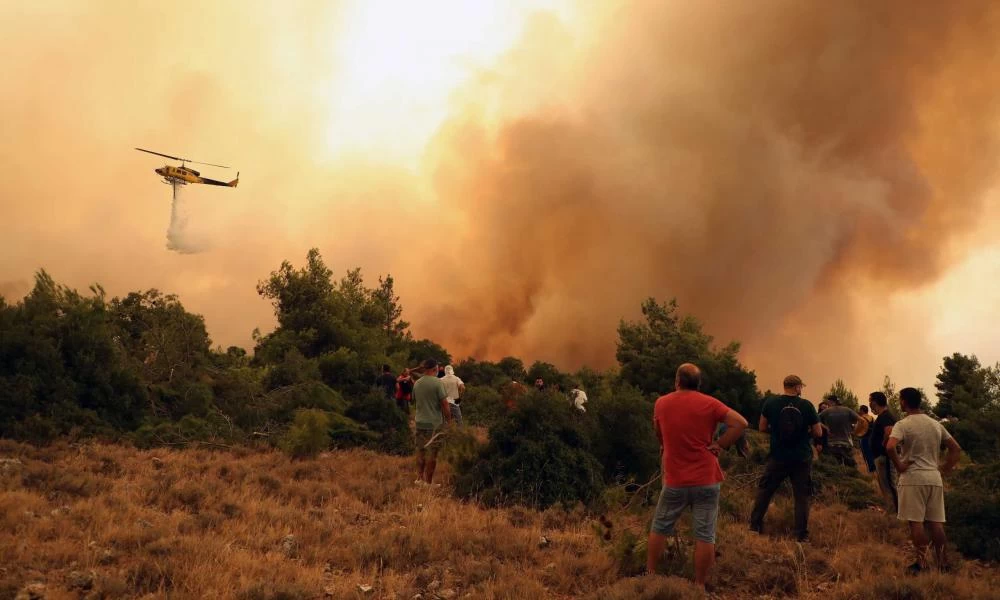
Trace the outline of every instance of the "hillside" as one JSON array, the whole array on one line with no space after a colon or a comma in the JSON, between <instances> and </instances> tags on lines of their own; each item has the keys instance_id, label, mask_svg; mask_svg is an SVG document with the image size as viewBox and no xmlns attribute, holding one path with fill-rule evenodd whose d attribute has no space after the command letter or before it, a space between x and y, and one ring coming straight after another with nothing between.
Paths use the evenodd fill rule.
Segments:
<instances>
[{"instance_id":1,"label":"hillside","mask_svg":"<svg viewBox=\"0 0 1000 600\"><path fill-rule=\"evenodd\" d=\"M613 515L612 542L602 542L598 521L582 511L509 509L489 510L451 498L446 465L441 490L414 488L411 461L358 450L323 454L316 460L293 461L278 452L237 449L140 451L123 446L63 443L46 449L0 441L0 598L235 598L245 600L331 598L698 598L701 594L679 577L625 577L610 548L627 544L630 531L642 538L649 510ZM779 496L769 516L773 537L753 537L743 524L751 481L739 475L726 484L720 520L720 557L714 578L718 598L799 596L805 598L996 598L1000 572L968 560L952 574L905 578L902 573L907 560L904 531L895 521L872 509L851 512L838 503L814 505L811 543L803 547L789 540L791 504ZM674 571L683 577L688 547Z\"/></svg>"}]
</instances>

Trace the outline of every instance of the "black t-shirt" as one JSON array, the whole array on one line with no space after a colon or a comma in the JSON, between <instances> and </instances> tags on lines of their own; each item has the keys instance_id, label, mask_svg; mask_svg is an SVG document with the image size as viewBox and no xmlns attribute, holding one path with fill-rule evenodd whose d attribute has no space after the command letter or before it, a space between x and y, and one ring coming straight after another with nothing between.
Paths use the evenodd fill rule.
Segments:
<instances>
[{"instance_id":1,"label":"black t-shirt","mask_svg":"<svg viewBox=\"0 0 1000 600\"><path fill-rule=\"evenodd\" d=\"M390 398L393 398L395 394L395 390L396 378L390 373L382 373L378 378L376 383L383 391L386 396Z\"/></svg>"},{"instance_id":2,"label":"black t-shirt","mask_svg":"<svg viewBox=\"0 0 1000 600\"><path fill-rule=\"evenodd\" d=\"M871 439L870 443L873 459L882 456L887 456L885 451L884 444L885 427L891 426L895 424L896 420L888 409L879 414L872 425L873 430L871 434Z\"/></svg>"}]
</instances>

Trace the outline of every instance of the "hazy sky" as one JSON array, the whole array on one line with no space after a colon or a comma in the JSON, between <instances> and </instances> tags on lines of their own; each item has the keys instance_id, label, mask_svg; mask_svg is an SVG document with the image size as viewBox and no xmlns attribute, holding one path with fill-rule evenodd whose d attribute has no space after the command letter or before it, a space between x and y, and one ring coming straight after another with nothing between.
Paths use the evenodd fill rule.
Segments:
<instances>
[{"instance_id":1,"label":"hazy sky","mask_svg":"<svg viewBox=\"0 0 1000 600\"><path fill-rule=\"evenodd\" d=\"M1000 114L1000 8L990 1L809 3L773 0L751 3L530 1L422 2L346 0L342 2L9 2L0 4L0 156L5 184L0 196L0 294L13 298L27 290L38 267L76 288L99 282L113 295L151 287L178 294L188 309L203 314L216 344L249 346L251 330L273 328L270 306L253 288L285 259L301 265L309 247L318 247L335 273L360 265L369 278L391 271L416 334L441 341L456 355L496 358L509 352L570 367L613 364L616 322L636 316L643 297L676 298L722 342L738 338L762 388L777 388L783 374L797 372L816 396L839 376L860 393L876 388L886 372L900 384L931 385L944 353L975 352L988 364L1000 359L1000 253L996 170ZM152 172L165 161L132 150L135 145L232 167L230 171L205 166L202 174L225 181L242 172L238 189L187 186L172 233L192 254L167 250L171 190Z\"/></svg>"}]
</instances>

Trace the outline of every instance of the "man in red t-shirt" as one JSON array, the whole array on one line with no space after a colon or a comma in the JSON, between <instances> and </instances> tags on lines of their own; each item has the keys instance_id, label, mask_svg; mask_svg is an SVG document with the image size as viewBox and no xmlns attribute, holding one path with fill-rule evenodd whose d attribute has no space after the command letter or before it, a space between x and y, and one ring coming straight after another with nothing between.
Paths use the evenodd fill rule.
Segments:
<instances>
[{"instance_id":1,"label":"man in red t-shirt","mask_svg":"<svg viewBox=\"0 0 1000 600\"><path fill-rule=\"evenodd\" d=\"M701 380L700 370L694 364L684 363L677 369L675 380L675 391L657 399L654 410L654 426L661 446L663 486L652 524L648 542L647 572L653 574L665 548L668 535L673 535L676 521L687 506L692 508L692 528L696 539L695 556L695 583L704 587L715 558L715 534L719 503L720 484L724 477L717 458L720 451L738 442L748 422L738 413L716 399L697 391ZM711 441L719 422L726 423L726 432L715 442Z\"/></svg>"}]
</instances>

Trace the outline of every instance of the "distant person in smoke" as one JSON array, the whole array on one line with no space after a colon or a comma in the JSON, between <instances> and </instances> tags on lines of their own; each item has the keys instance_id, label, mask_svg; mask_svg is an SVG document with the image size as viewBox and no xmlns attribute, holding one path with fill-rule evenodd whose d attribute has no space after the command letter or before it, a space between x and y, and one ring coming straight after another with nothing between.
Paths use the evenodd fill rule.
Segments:
<instances>
[{"instance_id":1,"label":"distant person in smoke","mask_svg":"<svg viewBox=\"0 0 1000 600\"><path fill-rule=\"evenodd\" d=\"M738 413L713 397L700 393L701 372L696 365L685 363L678 368L675 377L675 391L659 398L654 406L654 426L661 449L663 485L648 538L647 573L654 574L663 554L668 536L674 535L677 520L689 506L692 511L692 528L696 542L694 556L694 582L704 588L715 559L716 526L719 508L720 486L724 476L718 461L718 454L737 442L748 422ZM728 426L726 433L714 442L713 435L720 421Z\"/></svg>"},{"instance_id":2,"label":"distant person in smoke","mask_svg":"<svg viewBox=\"0 0 1000 600\"><path fill-rule=\"evenodd\" d=\"M462 426L461 399L465 391L465 385L461 378L454 374L454 369L450 364L443 369L445 375L440 379L444 385L448 395L448 399L453 420L457 426Z\"/></svg>"},{"instance_id":3,"label":"distant person in smoke","mask_svg":"<svg viewBox=\"0 0 1000 600\"><path fill-rule=\"evenodd\" d=\"M511 381L503 386L501 390L501 396L505 405L508 410L514 410L527 391L526 387L516 380L512 379Z\"/></svg>"},{"instance_id":4,"label":"distant person in smoke","mask_svg":"<svg viewBox=\"0 0 1000 600\"><path fill-rule=\"evenodd\" d=\"M854 456L853 437L855 427L860 417L851 409L841 405L839 397L831 393L826 398L829 408L819 413L819 418L828 438L828 444L827 453L841 464L856 468L856 461Z\"/></svg>"},{"instance_id":5,"label":"distant person in smoke","mask_svg":"<svg viewBox=\"0 0 1000 600\"><path fill-rule=\"evenodd\" d=\"M412 391L414 382L411 373L411 369L405 368L396 380L396 392L395 397L397 402L397 406L405 413L409 415L410 409L410 405L412 401Z\"/></svg>"},{"instance_id":6,"label":"distant person in smoke","mask_svg":"<svg viewBox=\"0 0 1000 600\"><path fill-rule=\"evenodd\" d=\"M824 426L821 419L820 424L822 432L822 436L814 442L818 454L823 454L827 452L829 447L829 432L826 426ZM819 416L830 407L829 403L825 401L821 401L818 406L817 412Z\"/></svg>"},{"instance_id":7,"label":"distant person in smoke","mask_svg":"<svg viewBox=\"0 0 1000 600\"><path fill-rule=\"evenodd\" d=\"M887 512L891 514L896 514L898 510L898 500L897 485L898 473L886 450L886 445L896 422L895 417L888 408L888 402L885 394L880 391L870 393L869 402L871 410L876 416L872 426L871 440L870 445L876 471L876 480L884 500Z\"/></svg>"},{"instance_id":8,"label":"distant person in smoke","mask_svg":"<svg viewBox=\"0 0 1000 600\"><path fill-rule=\"evenodd\" d=\"M387 364L382 365L382 373L376 378L376 385L383 393L387 399L394 399L396 390L396 378L391 371L391 367Z\"/></svg>"},{"instance_id":9,"label":"distant person in smoke","mask_svg":"<svg viewBox=\"0 0 1000 600\"><path fill-rule=\"evenodd\" d=\"M451 420L451 414L447 391L441 379L437 378L438 364L434 359L426 359L421 366L422 376L413 384L413 395L415 406L415 440L417 456L418 478L414 483L431 486L436 466L436 459L443 441L445 424Z\"/></svg>"},{"instance_id":10,"label":"distant person in smoke","mask_svg":"<svg viewBox=\"0 0 1000 600\"><path fill-rule=\"evenodd\" d=\"M750 519L750 531L762 533L763 522L773 495L786 478L791 479L794 501L794 528L797 539L802 542L808 541L808 523L812 486L811 474L813 455L809 438L819 439L822 435L822 430L814 404L801 397L804 384L801 378L795 375L788 375L783 382L783 395L768 398L762 406L759 427L760 432L769 432L771 440L768 460L760 480Z\"/></svg>"},{"instance_id":11,"label":"distant person in smoke","mask_svg":"<svg viewBox=\"0 0 1000 600\"><path fill-rule=\"evenodd\" d=\"M546 386L542 378L537 378L534 383L534 387L539 391L544 391Z\"/></svg>"},{"instance_id":12,"label":"distant person in smoke","mask_svg":"<svg viewBox=\"0 0 1000 600\"><path fill-rule=\"evenodd\" d=\"M865 461L869 473L875 473L875 466L871 448L871 437L874 430L873 424L874 418L870 411L868 406L862 405L859 409L859 420L855 428L854 434L859 439L862 455Z\"/></svg>"},{"instance_id":13,"label":"distant person in smoke","mask_svg":"<svg viewBox=\"0 0 1000 600\"><path fill-rule=\"evenodd\" d=\"M934 547L937 566L944 571L950 568L946 554L945 513L944 492L942 474L948 475L958 463L961 452L960 446L943 426L921 410L922 396L919 390L910 387L899 390L900 406L907 415L892 428L886 447L888 454L898 472L898 519L908 522L917 560L906 570L915 575L928 568L926 552L929 543L928 530ZM943 445L948 450L944 465L939 467L939 459ZM896 452L897 446L902 446L902 454Z\"/></svg>"},{"instance_id":14,"label":"distant person in smoke","mask_svg":"<svg viewBox=\"0 0 1000 600\"><path fill-rule=\"evenodd\" d=\"M582 390L579 384L576 384L570 392L569 397L574 408L581 412L586 412L585 406L588 400L587 394Z\"/></svg>"}]
</instances>

